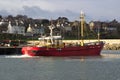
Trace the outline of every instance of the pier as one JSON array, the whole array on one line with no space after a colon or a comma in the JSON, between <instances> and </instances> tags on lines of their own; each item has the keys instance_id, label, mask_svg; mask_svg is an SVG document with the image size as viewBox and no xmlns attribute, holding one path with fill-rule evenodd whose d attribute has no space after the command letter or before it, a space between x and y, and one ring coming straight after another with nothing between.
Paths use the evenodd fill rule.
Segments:
<instances>
[{"instance_id":1,"label":"pier","mask_svg":"<svg viewBox=\"0 0 120 80\"><path fill-rule=\"evenodd\" d=\"M21 47L0 47L0 55L9 55L18 54L16 55L21 54Z\"/></svg>"}]
</instances>

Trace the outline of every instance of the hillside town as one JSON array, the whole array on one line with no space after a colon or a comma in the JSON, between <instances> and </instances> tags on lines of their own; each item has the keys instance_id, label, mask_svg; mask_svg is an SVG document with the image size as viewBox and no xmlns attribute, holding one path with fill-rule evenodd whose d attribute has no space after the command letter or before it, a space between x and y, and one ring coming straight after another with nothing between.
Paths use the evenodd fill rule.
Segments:
<instances>
[{"instance_id":1,"label":"hillside town","mask_svg":"<svg viewBox=\"0 0 120 80\"><path fill-rule=\"evenodd\" d=\"M80 21L77 20L73 21L69 21L69 19L65 17L59 17L56 19L55 20L51 19L52 20L44 19L36 19L30 18L25 15L19 15L15 16L9 15L5 17L1 16L0 17L0 35L2 40L8 38L15 39L16 39L16 36L15 38L16 34L18 39L18 36L23 39L24 38L28 38L33 37L31 38L36 39L41 36L47 36L49 34L49 30L48 26L50 26L52 24L54 27L53 35L61 35L66 39L79 39L80 37ZM120 22L114 19L115 20L109 21L95 21L85 22L84 33L85 31L85 39L93 39L98 38L96 37L98 32L100 33L100 38L105 39L119 39L120 37ZM15 34L14 38L12 36ZM13 35L11 36L7 36L9 35ZM22 37L20 36L21 34L22 36Z\"/></svg>"}]
</instances>

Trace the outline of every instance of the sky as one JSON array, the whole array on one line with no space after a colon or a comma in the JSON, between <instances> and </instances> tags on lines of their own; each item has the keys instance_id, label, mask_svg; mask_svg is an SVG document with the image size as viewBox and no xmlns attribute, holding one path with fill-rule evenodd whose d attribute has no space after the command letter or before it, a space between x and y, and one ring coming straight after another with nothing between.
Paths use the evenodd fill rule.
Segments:
<instances>
[{"instance_id":1,"label":"sky","mask_svg":"<svg viewBox=\"0 0 120 80\"><path fill-rule=\"evenodd\" d=\"M91 21L99 21L97 20L104 21L112 21L113 19L117 19L115 20L120 21L120 0L0 0L0 15L4 16L11 15L15 16L19 14L26 15L29 17L40 19L44 19L42 18L48 19L52 19L50 18L57 19L59 17L67 17L70 21L79 20L81 10L82 11L86 14L85 15L86 20Z\"/></svg>"}]
</instances>

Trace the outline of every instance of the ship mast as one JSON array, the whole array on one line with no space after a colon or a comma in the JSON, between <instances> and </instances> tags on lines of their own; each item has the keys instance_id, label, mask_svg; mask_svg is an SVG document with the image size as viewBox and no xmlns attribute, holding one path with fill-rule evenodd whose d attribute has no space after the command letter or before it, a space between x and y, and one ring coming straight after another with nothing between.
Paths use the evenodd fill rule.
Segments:
<instances>
[{"instance_id":1,"label":"ship mast","mask_svg":"<svg viewBox=\"0 0 120 80\"><path fill-rule=\"evenodd\" d=\"M97 32L98 38L98 42L100 42L100 27L98 25L98 34Z\"/></svg>"},{"instance_id":2,"label":"ship mast","mask_svg":"<svg viewBox=\"0 0 120 80\"><path fill-rule=\"evenodd\" d=\"M81 26L81 46L85 45L84 44L84 40L83 39L84 35L83 30L84 32L84 14L81 10L80 16Z\"/></svg>"}]
</instances>

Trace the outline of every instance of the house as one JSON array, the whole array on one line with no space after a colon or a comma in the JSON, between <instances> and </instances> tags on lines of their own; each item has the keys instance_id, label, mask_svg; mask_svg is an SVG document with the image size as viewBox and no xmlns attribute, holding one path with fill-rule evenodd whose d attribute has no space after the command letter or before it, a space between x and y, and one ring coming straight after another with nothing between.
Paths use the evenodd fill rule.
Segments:
<instances>
[{"instance_id":1,"label":"house","mask_svg":"<svg viewBox=\"0 0 120 80\"><path fill-rule=\"evenodd\" d=\"M39 25L38 27L36 23L35 26L31 26L31 24L29 24L29 25L26 32L26 36L30 36L38 34L43 34L44 33L44 29L42 25L40 29Z\"/></svg>"},{"instance_id":2,"label":"house","mask_svg":"<svg viewBox=\"0 0 120 80\"><path fill-rule=\"evenodd\" d=\"M14 34L23 34L24 36L25 32L25 27L23 26L17 25L19 24L14 24L12 25L11 21L9 21L7 33Z\"/></svg>"}]
</instances>

